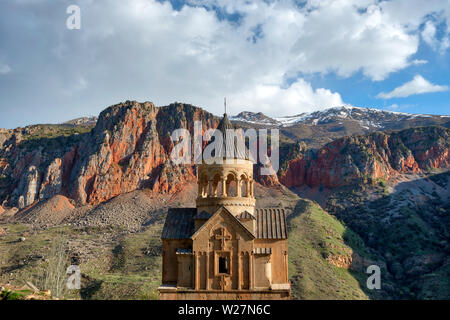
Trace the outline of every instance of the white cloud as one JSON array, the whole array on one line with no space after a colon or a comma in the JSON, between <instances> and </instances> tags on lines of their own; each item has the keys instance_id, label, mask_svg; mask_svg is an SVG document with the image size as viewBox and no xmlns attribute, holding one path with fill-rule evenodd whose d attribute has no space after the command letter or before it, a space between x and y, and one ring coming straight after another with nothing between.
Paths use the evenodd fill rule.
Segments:
<instances>
[{"instance_id":1,"label":"white cloud","mask_svg":"<svg viewBox=\"0 0 450 320\"><path fill-rule=\"evenodd\" d=\"M9 73L10 71L11 73L11 69L9 65L5 64L1 65L0 66L0 75L4 75Z\"/></svg>"},{"instance_id":2,"label":"white cloud","mask_svg":"<svg viewBox=\"0 0 450 320\"><path fill-rule=\"evenodd\" d=\"M382 92L376 96L379 98L387 99L396 98L407 97L411 95L428 93L437 92L447 91L449 89L448 86L442 85L436 85L431 83L418 74L412 80L396 88L392 91L387 93Z\"/></svg>"},{"instance_id":3,"label":"white cloud","mask_svg":"<svg viewBox=\"0 0 450 320\"><path fill-rule=\"evenodd\" d=\"M343 103L340 95L325 88L313 88L304 80L316 74L325 75L334 72L340 77L348 77L358 72L375 81L386 79L390 74L414 64L423 64L423 60L410 61L419 48L420 28L429 13L450 11L442 1L429 1L426 7L418 0L379 1L375 0L309 0L301 7L293 1L190 0L199 6L185 6L178 12L169 3L151 0L110 1L106 0L80 0L82 28L76 31L65 30L61 18L56 18L56 13L63 12L70 1L39 0L41 1L0 2L0 20L14 28L14 37L3 37L0 30L1 53L9 59L16 59L19 77L7 95L0 96L0 105L7 105L11 102L24 105L40 105L42 118L48 115L70 117L67 110L76 110L77 115L98 112L106 105L130 99L153 101L160 106L177 100L195 104L217 114L222 114L222 97L227 96L230 101L230 113L241 111L243 107L255 110L266 105L268 115L291 114ZM240 15L238 22L219 18L215 11L207 9L213 6L227 14ZM277 108L269 108L265 99L276 104ZM288 80L297 79L290 86ZM44 42L38 35L45 35Z\"/></svg>"},{"instance_id":4,"label":"white cloud","mask_svg":"<svg viewBox=\"0 0 450 320\"><path fill-rule=\"evenodd\" d=\"M437 40L435 39L436 29L434 25L431 21L427 21L425 24L423 31L421 33L422 39L429 45L435 48Z\"/></svg>"},{"instance_id":5,"label":"white cloud","mask_svg":"<svg viewBox=\"0 0 450 320\"><path fill-rule=\"evenodd\" d=\"M437 29L434 21L427 20L425 24L421 33L421 36L424 42L428 44L431 48L443 54L445 53L450 46L450 29L447 30L447 32L443 32L444 34L439 38L437 34ZM436 23L447 24L447 28L450 28L450 17L447 20L441 17Z\"/></svg>"},{"instance_id":6,"label":"white cloud","mask_svg":"<svg viewBox=\"0 0 450 320\"><path fill-rule=\"evenodd\" d=\"M243 107L251 106L255 109L263 112L267 114L278 115L291 115L295 113L305 112L317 110L335 106L340 106L344 104L339 93L334 93L329 90L321 88L314 90L311 85L302 79L298 79L297 81L286 88L281 88L276 85L259 85L246 91L231 96L229 100L232 105L241 105L244 100L246 104Z\"/></svg>"}]
</instances>

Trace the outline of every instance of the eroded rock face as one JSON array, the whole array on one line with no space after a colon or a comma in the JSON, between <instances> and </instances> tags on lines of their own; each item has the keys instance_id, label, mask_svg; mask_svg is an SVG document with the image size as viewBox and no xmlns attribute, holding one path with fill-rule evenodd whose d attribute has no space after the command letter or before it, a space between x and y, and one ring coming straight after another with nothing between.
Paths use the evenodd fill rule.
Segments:
<instances>
[{"instance_id":1,"label":"eroded rock face","mask_svg":"<svg viewBox=\"0 0 450 320\"><path fill-rule=\"evenodd\" d=\"M24 208L59 194L74 200L78 205L102 203L118 195L144 187L163 193L176 193L188 182L195 181L195 167L191 165L177 166L170 161L170 154L174 146L170 136L175 129L186 128L193 134L195 120L202 121L202 133L218 126L219 118L199 108L189 105L178 103L159 108L148 102L142 103L129 101L106 108L101 114L92 130L81 133L60 134L61 127L50 127L51 135L42 131L43 125L0 131L0 202L6 201L5 206ZM294 153L288 155L286 168L279 175L259 176L257 167L254 179L266 186L279 186L280 182L289 187L301 185L335 187L368 179L387 178L400 172L416 172L428 168L449 167L449 156L448 129L429 127L406 130L390 134L381 133L338 139L315 151L306 151L306 145L299 144ZM74 127L64 127L66 131Z\"/></svg>"},{"instance_id":2,"label":"eroded rock face","mask_svg":"<svg viewBox=\"0 0 450 320\"><path fill-rule=\"evenodd\" d=\"M21 181L19 185L19 190L23 191L19 196L18 205L19 209L26 207L34 203L38 196L40 181L40 175L38 170L35 166L31 166L27 168L27 173L23 176Z\"/></svg>"},{"instance_id":3,"label":"eroded rock face","mask_svg":"<svg viewBox=\"0 0 450 320\"><path fill-rule=\"evenodd\" d=\"M357 183L366 182L370 179L375 180L380 178L387 179L400 173L417 172L433 168L448 168L450 164L450 158L449 129L437 127L427 127L409 129L389 134L380 132L362 136L355 136L338 139L317 150L303 153L288 162L287 167L280 175L280 181L288 187L296 187L304 185L312 187L320 187L333 188Z\"/></svg>"},{"instance_id":4,"label":"eroded rock face","mask_svg":"<svg viewBox=\"0 0 450 320\"><path fill-rule=\"evenodd\" d=\"M217 127L218 119L211 114L191 105L173 104L166 107L156 107L151 102L139 103L131 100L105 109L101 114L92 132L73 138L68 138L62 141L59 148L45 149L39 145L50 142L45 139L38 140L31 148L26 148L27 144L22 142L22 131L18 129L14 133L0 150L0 174L10 179L8 186L2 186L0 180L0 197L9 197L9 205L18 205L21 209L30 205L36 201L48 199L58 194L67 196L80 204L97 204L108 200L120 194L129 192L145 186L159 192L172 193L179 191L184 182L195 179L194 167L190 166L175 166L169 160L173 145L170 138L172 131L179 128L187 128L192 134L195 119L203 122L203 131Z\"/></svg>"},{"instance_id":5,"label":"eroded rock face","mask_svg":"<svg viewBox=\"0 0 450 320\"><path fill-rule=\"evenodd\" d=\"M58 194L61 192L63 172L62 165L62 160L59 158L57 158L47 167L45 175L40 187L39 196L39 200L44 200L49 198L56 194Z\"/></svg>"},{"instance_id":6,"label":"eroded rock face","mask_svg":"<svg viewBox=\"0 0 450 320\"><path fill-rule=\"evenodd\" d=\"M280 183L277 175L272 169L273 174L263 175L261 173L261 165L258 164L254 166L254 179L262 185L268 187L276 187L280 186Z\"/></svg>"}]
</instances>

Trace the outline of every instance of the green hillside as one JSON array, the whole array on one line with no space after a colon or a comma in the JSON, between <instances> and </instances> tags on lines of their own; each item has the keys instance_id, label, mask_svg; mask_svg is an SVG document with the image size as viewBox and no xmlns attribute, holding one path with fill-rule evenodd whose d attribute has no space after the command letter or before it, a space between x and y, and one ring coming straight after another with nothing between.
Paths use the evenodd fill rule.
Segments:
<instances>
[{"instance_id":1,"label":"green hillside","mask_svg":"<svg viewBox=\"0 0 450 320\"><path fill-rule=\"evenodd\" d=\"M307 200L300 200L297 205L293 214L288 218L289 232L289 273L292 286L292 294L294 299L366 299L370 297L362 290L359 278L364 285L367 277L362 271L361 266L350 263L349 268L336 266L340 259L344 261L357 255L364 257L369 256L360 238L344 226L335 218L324 211L316 204Z\"/></svg>"},{"instance_id":2,"label":"green hillside","mask_svg":"<svg viewBox=\"0 0 450 320\"><path fill-rule=\"evenodd\" d=\"M159 238L162 225L158 223L147 227L145 231L137 233L129 233L117 228L74 228L70 226L55 227L43 230L34 230L30 225L16 224L3 226L8 234L0 238L0 261L2 261L0 276L0 284L10 281L19 287L29 280L43 290L50 289L56 296L56 285L49 282L47 278L63 273L63 269L51 269L52 264L57 264L62 261L63 266L68 264L69 254L57 254L59 243L64 243L69 247L76 246L83 254L79 261L82 274L82 289L78 291L60 291L57 296L72 299L156 299L158 286L161 278L161 244ZM335 266L336 261L357 255L363 257L369 256L359 237L350 231L337 220L311 201L299 200L293 213L288 217L289 233L289 272L292 285L292 294L294 299L368 299L369 295L361 288L367 278L361 267L360 259L350 265L350 269ZM49 269L53 270L52 276L44 272ZM26 241L17 241L21 236L25 236ZM375 293L368 292L375 299Z\"/></svg>"}]
</instances>

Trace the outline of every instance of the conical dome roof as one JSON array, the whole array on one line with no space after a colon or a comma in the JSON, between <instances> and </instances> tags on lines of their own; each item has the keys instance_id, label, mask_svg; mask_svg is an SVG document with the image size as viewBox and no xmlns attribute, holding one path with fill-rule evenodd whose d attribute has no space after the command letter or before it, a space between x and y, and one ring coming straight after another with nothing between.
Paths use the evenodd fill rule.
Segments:
<instances>
[{"instance_id":1,"label":"conical dome roof","mask_svg":"<svg viewBox=\"0 0 450 320\"><path fill-rule=\"evenodd\" d=\"M215 158L220 157L228 159L240 159L249 160L249 153L247 148L246 148L244 139L242 135L238 134L236 139L236 134L227 134L227 130L234 130L236 129L229 119L226 113L225 113L218 126L216 129L221 132L223 139L223 144L218 147L216 143L215 153L214 155L214 151L211 156ZM214 143L214 137L211 138L206 145L204 151L209 145ZM229 147L229 155L227 152L227 146L231 146L232 144L231 148ZM209 157L209 154L203 156L204 156Z\"/></svg>"},{"instance_id":2,"label":"conical dome roof","mask_svg":"<svg viewBox=\"0 0 450 320\"><path fill-rule=\"evenodd\" d=\"M229 129L235 129L235 127L231 122L228 117L226 113L224 113L223 117L219 123L218 128L217 126L216 130L220 130L225 137L226 134L226 130Z\"/></svg>"}]
</instances>

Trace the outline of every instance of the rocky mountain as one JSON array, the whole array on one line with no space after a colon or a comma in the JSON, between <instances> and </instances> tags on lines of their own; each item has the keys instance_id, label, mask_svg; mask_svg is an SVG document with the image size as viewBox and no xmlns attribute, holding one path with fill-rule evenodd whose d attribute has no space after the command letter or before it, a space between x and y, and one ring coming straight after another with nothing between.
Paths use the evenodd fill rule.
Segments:
<instances>
[{"instance_id":1,"label":"rocky mountain","mask_svg":"<svg viewBox=\"0 0 450 320\"><path fill-rule=\"evenodd\" d=\"M202 120L205 130L216 127L219 119L205 111L190 105L174 104L164 107L156 107L151 102L141 103L129 101L104 109L93 129L85 126L49 125L40 125L3 131L0 136L0 201L6 206L22 209L58 194L65 195L79 205L90 204L98 204L121 194L143 187L147 187L157 191L173 193L179 191L185 181L195 179L192 167L175 166L168 159L173 146L169 136L175 128L188 128L192 133L194 120Z\"/></svg>"},{"instance_id":2,"label":"rocky mountain","mask_svg":"<svg viewBox=\"0 0 450 320\"><path fill-rule=\"evenodd\" d=\"M261 113L243 112L232 119L237 126L259 128L279 128L281 133L281 170L275 176L259 176L255 170L258 204L282 205L292 213L288 220L290 236L289 246L291 282L295 298L332 298L352 299L375 298L447 298L450 278L449 182L450 150L448 117L440 116L412 115L349 107L343 107L292 117L272 119ZM116 271L120 275L138 270L133 259L139 260L139 275L153 275L152 294L159 283L158 247L161 224L167 208L190 203L196 196L195 166L176 166L169 159L173 146L170 136L174 129L185 128L192 132L195 119L203 122L203 131L217 126L219 118L195 106L179 103L158 107L149 102L128 101L107 108L95 119L83 119L57 125L36 125L10 130L0 129L0 219L32 225L30 236L39 244L44 243L40 237L53 238L51 226L59 225L70 234L76 234L86 259L105 258L98 264L107 266L110 261L113 265L102 271L106 274ZM20 242L13 245L23 249L23 256L3 249L7 266L1 267L0 280L8 280L10 273L34 259L28 245ZM371 263L381 265L383 272L383 290L375 293L364 289L364 268ZM10 238L0 242L7 248L17 236L29 237L21 229L29 229L17 224L4 227ZM115 228L137 234L120 238ZM124 255L130 249L127 268L120 264ZM150 231L154 247L149 249L146 240ZM99 245L108 247L100 254L94 250ZM85 231L94 239L87 246ZM41 230L34 235L34 228Z\"/></svg>"},{"instance_id":3,"label":"rocky mountain","mask_svg":"<svg viewBox=\"0 0 450 320\"><path fill-rule=\"evenodd\" d=\"M397 130L421 126L438 125L450 128L450 116L429 115L421 114L412 114L386 111L370 108L362 108L350 106L344 106L340 107L336 107L310 113L304 113L293 116L271 118L261 113L243 112L230 119L239 125L244 127L277 128L280 130L281 136L283 142L291 143L301 141L305 142L308 148L318 148L338 138L346 136L364 134L376 131Z\"/></svg>"},{"instance_id":4,"label":"rocky mountain","mask_svg":"<svg viewBox=\"0 0 450 320\"><path fill-rule=\"evenodd\" d=\"M287 116L271 118L265 115L261 112L256 113L247 111L246 110L229 119L239 122L245 122L260 125L265 125L283 127L289 127L301 124L304 125L319 125L333 122L348 121L353 121L359 123L361 127L368 130L377 128L385 130L388 129L399 129L398 122L409 121L421 121L423 125L433 124L437 122L442 123L446 123L450 122L450 116L431 115L421 114L413 114L389 111L372 108L365 108L350 106L339 106L309 113L307 112L292 116Z\"/></svg>"},{"instance_id":5,"label":"rocky mountain","mask_svg":"<svg viewBox=\"0 0 450 320\"><path fill-rule=\"evenodd\" d=\"M95 126L85 121L75 121L76 125L39 125L0 131L0 201L7 207L24 208L59 194L71 199L78 205L102 203L118 195L144 187L163 193L174 193L180 190L185 182L195 179L195 168L191 166L176 166L168 159L173 146L169 135L177 128L186 128L192 132L194 120L203 120L203 130L216 127L219 118L199 108L179 103L159 108L149 102L141 103L129 101L108 108L99 115ZM289 187L295 187L303 184L330 188L363 181L369 179L388 178L398 173L434 168L448 167L448 128L432 127L389 133L376 132L360 136L351 136L335 140L316 150L299 138L296 142L282 141L281 154L283 169L278 176L256 178L266 186L277 186L280 182ZM370 122L374 128L384 128L390 124L417 119L434 122L445 121L445 117L434 116L430 117L400 114L368 109L342 107L314 113L297 118L295 127L319 126L323 123L333 123L340 119ZM272 121L262 114L243 112L239 118L266 124Z\"/></svg>"},{"instance_id":6,"label":"rocky mountain","mask_svg":"<svg viewBox=\"0 0 450 320\"><path fill-rule=\"evenodd\" d=\"M450 172L446 170L433 170L431 174L403 174L391 180L378 180L376 185L356 184L334 189L323 200L322 207L360 237L365 247L372 252L372 257L387 269L382 273L385 277L382 281L382 287L391 296L398 299L450 299L450 226Z\"/></svg>"},{"instance_id":7,"label":"rocky mountain","mask_svg":"<svg viewBox=\"0 0 450 320\"><path fill-rule=\"evenodd\" d=\"M244 122L259 125L278 126L282 124L281 122L275 119L269 117L265 115L261 112L256 113L247 111L244 111L235 116L230 118L230 120L238 122Z\"/></svg>"},{"instance_id":8,"label":"rocky mountain","mask_svg":"<svg viewBox=\"0 0 450 320\"><path fill-rule=\"evenodd\" d=\"M96 123L98 119L98 117L92 116L88 117L82 117L70 120L63 123L63 124L79 126L95 126Z\"/></svg>"},{"instance_id":9,"label":"rocky mountain","mask_svg":"<svg viewBox=\"0 0 450 320\"><path fill-rule=\"evenodd\" d=\"M448 168L450 164L450 142L449 137L450 129L432 126L430 127L418 127L390 133L382 132L376 132L365 135L341 138L329 143L317 150L299 150L298 155L287 162L286 169L280 174L280 180L286 187L299 187L305 185L312 187L334 188L363 183L370 183L379 179L388 179L403 173L415 173L440 168Z\"/></svg>"}]
</instances>

